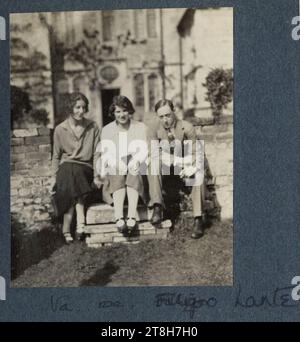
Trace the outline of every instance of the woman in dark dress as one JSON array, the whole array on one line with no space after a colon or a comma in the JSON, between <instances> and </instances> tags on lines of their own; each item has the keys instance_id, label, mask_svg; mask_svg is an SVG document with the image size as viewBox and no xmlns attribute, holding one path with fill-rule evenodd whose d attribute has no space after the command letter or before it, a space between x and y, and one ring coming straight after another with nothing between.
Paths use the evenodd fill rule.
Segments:
<instances>
[{"instance_id":1,"label":"woman in dark dress","mask_svg":"<svg viewBox=\"0 0 300 342\"><path fill-rule=\"evenodd\" d=\"M97 158L96 152L96 148L100 138L99 130L96 123L83 117L88 112L89 100L81 93L73 93L68 96L68 118L56 127L54 133L54 139L52 165L55 178L55 184L53 188L55 206L57 210L56 215L63 219L63 232L66 242L69 243L73 241L71 234L70 228L75 210L77 222L76 228L77 234L83 234L85 225L85 216L84 205L86 196L93 191L92 184L94 183L99 188L102 184L94 171Z\"/></svg>"}]
</instances>

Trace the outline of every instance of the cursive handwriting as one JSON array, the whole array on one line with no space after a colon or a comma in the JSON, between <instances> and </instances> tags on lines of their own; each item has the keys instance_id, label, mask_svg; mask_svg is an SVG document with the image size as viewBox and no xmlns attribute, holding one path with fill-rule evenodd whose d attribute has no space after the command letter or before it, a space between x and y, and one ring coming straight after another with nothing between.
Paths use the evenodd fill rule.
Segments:
<instances>
[{"instance_id":1,"label":"cursive handwriting","mask_svg":"<svg viewBox=\"0 0 300 342\"><path fill-rule=\"evenodd\" d=\"M196 311L203 307L211 308L217 306L217 300L214 296L207 299L202 298L198 297L193 294L189 294L188 297L181 293L162 293L155 296L155 303L156 307L167 306L178 306L182 308L184 312L188 312L191 319L194 317Z\"/></svg>"},{"instance_id":2,"label":"cursive handwriting","mask_svg":"<svg viewBox=\"0 0 300 342\"><path fill-rule=\"evenodd\" d=\"M56 312L61 312L65 311L70 312L74 310L69 302L69 296L61 296L59 297L51 296L51 311Z\"/></svg>"},{"instance_id":3,"label":"cursive handwriting","mask_svg":"<svg viewBox=\"0 0 300 342\"><path fill-rule=\"evenodd\" d=\"M293 301L291 293L295 286L279 287L264 293L257 293L253 294L249 293L245 293L242 288L239 284L233 307L241 307L245 309L258 308L262 307L279 308L277 307L285 308L298 306L300 303ZM181 308L183 312L188 313L192 320L195 316L196 312L203 308L213 308L217 306L218 302L217 298L211 297L203 298L196 294L192 293L187 295L179 292L164 292L156 295L154 303L156 307L172 306ZM71 312L74 310L70 300L70 296L65 295L63 296L51 296L50 303L50 308L52 312ZM120 301L107 299L98 301L98 309L104 309L123 308L124 304Z\"/></svg>"},{"instance_id":4,"label":"cursive handwriting","mask_svg":"<svg viewBox=\"0 0 300 342\"><path fill-rule=\"evenodd\" d=\"M268 294L252 295L242 295L242 290L240 284L239 286L238 293L235 302L235 307L252 308L257 308L262 306L275 307L293 307L298 304L291 303L291 291L295 286L290 286L281 288L277 288Z\"/></svg>"},{"instance_id":5,"label":"cursive handwriting","mask_svg":"<svg viewBox=\"0 0 300 342\"><path fill-rule=\"evenodd\" d=\"M98 304L98 308L117 308L124 307L124 306L121 302L117 301L105 300L104 301L100 301Z\"/></svg>"}]
</instances>

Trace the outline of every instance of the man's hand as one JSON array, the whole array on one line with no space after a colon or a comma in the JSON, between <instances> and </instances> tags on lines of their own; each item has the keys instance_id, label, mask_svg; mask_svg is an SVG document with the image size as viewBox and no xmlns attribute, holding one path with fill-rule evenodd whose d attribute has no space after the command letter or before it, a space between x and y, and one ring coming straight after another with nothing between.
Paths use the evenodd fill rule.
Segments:
<instances>
[{"instance_id":1,"label":"man's hand","mask_svg":"<svg viewBox=\"0 0 300 342\"><path fill-rule=\"evenodd\" d=\"M184 167L180 173L180 177L183 178L188 178L192 176L196 173L197 169L196 167L190 166L186 166L188 167Z\"/></svg>"}]
</instances>

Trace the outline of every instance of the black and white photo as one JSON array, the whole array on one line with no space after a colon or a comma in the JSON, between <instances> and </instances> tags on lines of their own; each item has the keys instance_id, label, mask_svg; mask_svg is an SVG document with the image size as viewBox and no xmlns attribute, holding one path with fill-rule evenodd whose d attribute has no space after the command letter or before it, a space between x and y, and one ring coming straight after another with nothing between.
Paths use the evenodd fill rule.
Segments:
<instances>
[{"instance_id":1,"label":"black and white photo","mask_svg":"<svg viewBox=\"0 0 300 342\"><path fill-rule=\"evenodd\" d=\"M233 278L233 11L233 7L205 8L166 8L54 12L10 13L11 158L11 171L12 287L150 286L233 286Z\"/></svg>"}]
</instances>

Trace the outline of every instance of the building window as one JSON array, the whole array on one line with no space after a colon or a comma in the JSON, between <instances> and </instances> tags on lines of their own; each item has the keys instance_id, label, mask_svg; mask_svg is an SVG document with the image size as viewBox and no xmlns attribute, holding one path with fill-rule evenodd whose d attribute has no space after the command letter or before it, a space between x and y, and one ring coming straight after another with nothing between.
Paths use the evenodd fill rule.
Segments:
<instances>
[{"instance_id":1,"label":"building window","mask_svg":"<svg viewBox=\"0 0 300 342\"><path fill-rule=\"evenodd\" d=\"M144 79L143 74L136 74L134 77L134 87L135 101L135 105L138 107L143 107L144 105Z\"/></svg>"},{"instance_id":2,"label":"building window","mask_svg":"<svg viewBox=\"0 0 300 342\"><path fill-rule=\"evenodd\" d=\"M149 95L149 108L150 110L154 110L155 102L156 104L157 98L156 93L158 88L157 75L153 74L152 74L148 77Z\"/></svg>"},{"instance_id":3,"label":"building window","mask_svg":"<svg viewBox=\"0 0 300 342\"><path fill-rule=\"evenodd\" d=\"M114 20L113 11L103 11L102 14L103 32L103 40L105 41L109 41L113 40L114 24Z\"/></svg>"},{"instance_id":4,"label":"building window","mask_svg":"<svg viewBox=\"0 0 300 342\"><path fill-rule=\"evenodd\" d=\"M85 12L82 14L82 18L83 24L82 23L83 29L83 31L85 31L89 33L92 33L99 32L99 26L98 28L99 20L98 18L99 12Z\"/></svg>"},{"instance_id":5,"label":"building window","mask_svg":"<svg viewBox=\"0 0 300 342\"><path fill-rule=\"evenodd\" d=\"M144 10L134 10L134 25L135 37L137 40L144 39L145 37L145 19Z\"/></svg>"},{"instance_id":6,"label":"building window","mask_svg":"<svg viewBox=\"0 0 300 342\"><path fill-rule=\"evenodd\" d=\"M105 80L109 82L113 82L114 80L118 78L119 74L119 73L116 67L112 66L104 66L100 71L100 76Z\"/></svg>"},{"instance_id":7,"label":"building window","mask_svg":"<svg viewBox=\"0 0 300 342\"><path fill-rule=\"evenodd\" d=\"M157 37L156 22L156 13L154 9L149 10L151 9L147 10L147 33L149 38L155 38Z\"/></svg>"},{"instance_id":8,"label":"building window","mask_svg":"<svg viewBox=\"0 0 300 342\"><path fill-rule=\"evenodd\" d=\"M75 36L74 23L73 18L74 20L73 13L74 12L66 12L65 18L66 22L65 21L66 29L66 42L68 46L73 45L75 42Z\"/></svg>"}]
</instances>

